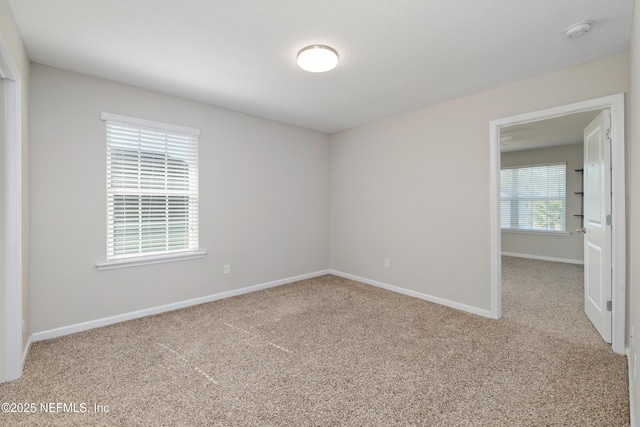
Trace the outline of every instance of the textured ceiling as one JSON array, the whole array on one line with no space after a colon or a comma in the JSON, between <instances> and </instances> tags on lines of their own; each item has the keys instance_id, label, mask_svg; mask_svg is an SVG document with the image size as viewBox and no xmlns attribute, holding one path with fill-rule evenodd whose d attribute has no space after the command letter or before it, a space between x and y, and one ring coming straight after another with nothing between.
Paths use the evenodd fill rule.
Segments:
<instances>
[{"instance_id":1,"label":"textured ceiling","mask_svg":"<svg viewBox=\"0 0 640 427\"><path fill-rule=\"evenodd\" d=\"M512 126L501 129L501 151L505 152L527 150L561 145L565 145L583 142L584 130L591 121L598 115L601 110L593 110L563 116L555 118Z\"/></svg>"},{"instance_id":2,"label":"textured ceiling","mask_svg":"<svg viewBox=\"0 0 640 427\"><path fill-rule=\"evenodd\" d=\"M535 75L628 49L633 0L322 0L105 0L10 0L29 55L32 61L170 94L324 132L331 133ZM328 44L337 50L341 59L337 68L325 74L307 73L296 66L296 53L309 44ZM587 19L594 21L592 31L576 39L566 39L563 32L570 24Z\"/></svg>"}]
</instances>

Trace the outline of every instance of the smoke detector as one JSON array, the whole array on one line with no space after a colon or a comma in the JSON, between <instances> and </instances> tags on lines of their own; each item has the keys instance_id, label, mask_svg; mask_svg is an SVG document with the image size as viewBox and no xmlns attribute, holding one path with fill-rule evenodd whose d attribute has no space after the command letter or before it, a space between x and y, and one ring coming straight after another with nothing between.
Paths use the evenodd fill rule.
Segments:
<instances>
[{"instance_id":1,"label":"smoke detector","mask_svg":"<svg viewBox=\"0 0 640 427\"><path fill-rule=\"evenodd\" d=\"M586 33L591 29L592 25L592 21L583 21L572 25L567 28L565 34L567 38L575 38L580 36Z\"/></svg>"}]
</instances>

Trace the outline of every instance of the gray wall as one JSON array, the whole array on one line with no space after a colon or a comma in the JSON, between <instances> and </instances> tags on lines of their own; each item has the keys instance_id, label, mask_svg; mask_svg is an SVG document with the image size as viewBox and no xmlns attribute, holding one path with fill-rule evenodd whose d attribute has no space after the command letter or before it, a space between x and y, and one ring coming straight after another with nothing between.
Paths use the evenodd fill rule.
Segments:
<instances>
[{"instance_id":1,"label":"gray wall","mask_svg":"<svg viewBox=\"0 0 640 427\"><path fill-rule=\"evenodd\" d=\"M492 120L627 91L629 87L629 61L626 52L577 66L556 71L331 135L331 268L342 272L485 310L490 310L490 165L489 124ZM390 259L392 268L384 269L384 258Z\"/></svg>"},{"instance_id":2,"label":"gray wall","mask_svg":"<svg viewBox=\"0 0 640 427\"><path fill-rule=\"evenodd\" d=\"M327 135L181 99L33 63L31 87L32 266L31 270L32 292L31 298L33 333L237 289L328 269L328 202L329 144ZM209 253L202 259L104 271L97 271L95 264L106 260L106 193L105 124L100 118L100 112L109 112L199 129L200 246ZM223 264L231 264L232 275L223 275Z\"/></svg>"},{"instance_id":3,"label":"gray wall","mask_svg":"<svg viewBox=\"0 0 640 427\"><path fill-rule=\"evenodd\" d=\"M527 256L554 258L561 261L583 262L583 235L575 231L581 226L580 218L572 215L581 213L581 196L573 194L582 190L582 174L574 171L583 167L583 143L555 147L502 153L501 158L501 166L506 167L530 165L567 161L566 231L571 232L570 236L545 234L523 233L506 231L502 231L502 252Z\"/></svg>"}]
</instances>

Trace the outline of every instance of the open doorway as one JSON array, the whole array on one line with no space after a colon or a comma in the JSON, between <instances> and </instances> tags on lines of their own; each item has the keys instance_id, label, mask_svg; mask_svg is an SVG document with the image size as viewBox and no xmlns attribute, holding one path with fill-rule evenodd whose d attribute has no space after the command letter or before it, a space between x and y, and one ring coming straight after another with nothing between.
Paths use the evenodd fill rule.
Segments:
<instances>
[{"instance_id":1,"label":"open doorway","mask_svg":"<svg viewBox=\"0 0 640 427\"><path fill-rule=\"evenodd\" d=\"M501 131L501 238L502 256L501 261L503 318L513 321L567 342L577 341L582 344L602 342L585 314L584 235L581 231L584 227L584 183L583 179L584 153L584 131L602 110L591 110L549 119L504 127Z\"/></svg>"},{"instance_id":2,"label":"open doorway","mask_svg":"<svg viewBox=\"0 0 640 427\"><path fill-rule=\"evenodd\" d=\"M501 173L503 190L501 207L502 255L577 264L583 264L583 234L576 231L583 227L583 131L598 114L600 110L592 110L534 122L504 127L501 131ZM503 193L509 191L509 196Z\"/></svg>"},{"instance_id":3,"label":"open doorway","mask_svg":"<svg viewBox=\"0 0 640 427\"><path fill-rule=\"evenodd\" d=\"M612 190L611 205L611 220L613 224L610 250L611 254L611 261L612 333L611 339L613 351L624 354L625 324L625 219L624 164L624 96L620 94L612 96L501 119L490 122L491 156L491 230L492 315L496 318L500 318L502 314L501 262L502 246L500 192L501 136L511 136L511 138L502 138L503 142L516 141L515 134L509 135L509 128L524 130L525 126L533 127L533 123L551 119L570 120L567 116L578 113L595 114L604 109L609 109L611 120L610 132L611 144L611 186ZM569 169L568 174L577 172ZM573 214L567 210L567 214Z\"/></svg>"}]
</instances>

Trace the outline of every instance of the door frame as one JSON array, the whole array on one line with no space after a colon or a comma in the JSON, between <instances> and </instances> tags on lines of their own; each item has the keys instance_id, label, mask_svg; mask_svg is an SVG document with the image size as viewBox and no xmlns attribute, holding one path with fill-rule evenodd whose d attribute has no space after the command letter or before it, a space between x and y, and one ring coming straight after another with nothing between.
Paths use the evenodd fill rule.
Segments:
<instances>
[{"instance_id":1,"label":"door frame","mask_svg":"<svg viewBox=\"0 0 640 427\"><path fill-rule=\"evenodd\" d=\"M626 202L625 185L625 174L624 93L613 95L537 111L490 121L490 201L491 299L491 318L500 319L502 312L500 198L500 128L554 118L570 114L593 110L611 109L611 161L612 174L611 178L612 194L612 241L611 245L612 267L612 348L615 353L625 354L626 300L626 223L625 206Z\"/></svg>"},{"instance_id":2,"label":"door frame","mask_svg":"<svg viewBox=\"0 0 640 427\"><path fill-rule=\"evenodd\" d=\"M21 103L22 95L21 82L22 78L2 34L0 34L0 83L5 85L5 116L0 118L4 128L4 146L0 148L5 150L4 168L5 180L1 195L4 201L5 217L4 224L0 224L5 229L5 241L0 243L5 245L5 273L0 279L0 292L4 292L5 299L4 316L4 332L0 338L0 351L4 351L6 366L4 379L0 377L0 382L18 379L22 374L23 361L22 302L23 261L22 256L22 203L23 199L22 188L22 143L21 136L22 108Z\"/></svg>"}]
</instances>

